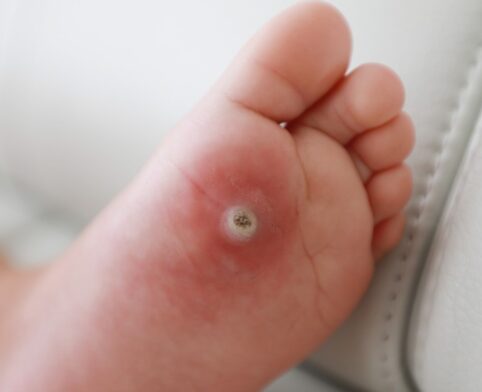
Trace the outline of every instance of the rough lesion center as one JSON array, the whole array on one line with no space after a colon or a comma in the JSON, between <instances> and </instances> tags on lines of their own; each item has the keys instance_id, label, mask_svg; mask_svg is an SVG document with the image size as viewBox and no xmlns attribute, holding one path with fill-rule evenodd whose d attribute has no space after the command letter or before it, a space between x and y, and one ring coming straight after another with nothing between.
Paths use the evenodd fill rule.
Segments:
<instances>
[{"instance_id":1,"label":"rough lesion center","mask_svg":"<svg viewBox=\"0 0 482 392\"><path fill-rule=\"evenodd\" d=\"M234 224L239 227L245 229L250 227L254 224L253 223L249 216L243 211L239 211L234 215L233 220Z\"/></svg>"},{"instance_id":2,"label":"rough lesion center","mask_svg":"<svg viewBox=\"0 0 482 392\"><path fill-rule=\"evenodd\" d=\"M234 207L228 210L226 216L226 223L228 234L236 239L240 239L245 240L250 239L256 232L258 225L257 217L252 210L246 207L237 206L239 207Z\"/></svg>"}]
</instances>

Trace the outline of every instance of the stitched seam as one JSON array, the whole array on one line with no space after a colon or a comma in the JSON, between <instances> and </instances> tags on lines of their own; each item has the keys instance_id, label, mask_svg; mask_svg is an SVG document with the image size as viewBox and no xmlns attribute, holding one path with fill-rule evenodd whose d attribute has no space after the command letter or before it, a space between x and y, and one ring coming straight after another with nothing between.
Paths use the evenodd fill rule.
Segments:
<instances>
[{"instance_id":1,"label":"stitched seam","mask_svg":"<svg viewBox=\"0 0 482 392\"><path fill-rule=\"evenodd\" d=\"M417 334L416 342L418 347L413 356L414 360L414 368L420 369L419 373L423 375L423 362L421 362L421 354L425 351L429 329L428 324L432 320L430 316L432 313L435 300L435 295L440 282L439 278L442 267L442 261L443 257L435 258L432 267L433 272L430 279L431 283L427 290L426 299L424 306L420 308L419 324L421 328ZM458 182L459 186L455 189L456 193L453 197L453 201L449 204L453 206L459 205L465 188L466 180L469 176L470 172L471 162L474 156L467 156L468 160L464 164L463 171L460 175ZM476 146L480 146L480 134L482 129L481 122L481 113L479 113L477 124L476 126L473 140ZM449 237L453 227L450 223L453 214L448 214L445 219L448 224L448 230L445 237ZM450 205L448 205L447 211L450 211ZM441 238L436 242L440 242Z\"/></svg>"},{"instance_id":2,"label":"stitched seam","mask_svg":"<svg viewBox=\"0 0 482 392\"><path fill-rule=\"evenodd\" d=\"M411 226L407 233L405 243L398 262L398 267L392 277L392 283L387 300L387 307L383 314L381 343L382 349L382 353L380 357L381 363L381 378L388 390L393 390L393 373L390 369L389 362L389 353L388 343L391 337L390 332L392 322L393 324L394 313L393 309L400 297L402 285L405 275L407 262L412 254L414 249L413 245L418 231L422 216L437 178L437 175L443 161L443 157L450 139L456 128L456 122L460 114L464 107L464 97L470 87L470 83L481 60L479 54L482 48L482 44L479 43L475 48L475 57L470 64L467 71L465 80L459 91L456 104L449 117L449 124L442 137L438 152L434 156L432 166L428 173L424 182L425 187L419 194L421 197L419 203L414 206L410 219Z\"/></svg>"}]
</instances>

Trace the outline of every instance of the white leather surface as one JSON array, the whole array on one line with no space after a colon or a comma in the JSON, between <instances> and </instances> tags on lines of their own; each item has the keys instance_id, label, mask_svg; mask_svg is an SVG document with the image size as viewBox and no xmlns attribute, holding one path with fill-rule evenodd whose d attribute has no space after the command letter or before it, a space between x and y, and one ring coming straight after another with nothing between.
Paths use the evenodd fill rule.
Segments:
<instances>
[{"instance_id":1,"label":"white leather surface","mask_svg":"<svg viewBox=\"0 0 482 392\"><path fill-rule=\"evenodd\" d=\"M245 39L269 16L293 1L277 0L231 2L212 0L169 3L151 0L86 0L77 2L62 0L0 0L0 10L9 9L8 23L0 27L0 110L0 140L12 176L53 204L87 220L130 178L158 143L162 136L209 86ZM374 284L360 308L345 326L321 351L315 362L326 372L371 391L401 391L408 388L403 362L405 357L404 327L409 320L409 308L414 286L447 195L480 107L480 97L469 86L478 86L472 73L482 37L482 2L478 0L336 0L335 2L347 16L354 30L355 62L382 61L396 69L407 84L407 109L414 117L418 132L418 144L411 161L416 174L414 198L410 208L407 235L400 248L379 267ZM421 385L427 385L436 371L416 374Z\"/></svg>"},{"instance_id":2,"label":"white leather surface","mask_svg":"<svg viewBox=\"0 0 482 392\"><path fill-rule=\"evenodd\" d=\"M482 387L482 250L482 118L481 115L471 146L470 151L460 172L434 242L420 286L416 310L412 318L410 333L410 367L421 390L443 392L462 390L468 392L480 391Z\"/></svg>"}]
</instances>

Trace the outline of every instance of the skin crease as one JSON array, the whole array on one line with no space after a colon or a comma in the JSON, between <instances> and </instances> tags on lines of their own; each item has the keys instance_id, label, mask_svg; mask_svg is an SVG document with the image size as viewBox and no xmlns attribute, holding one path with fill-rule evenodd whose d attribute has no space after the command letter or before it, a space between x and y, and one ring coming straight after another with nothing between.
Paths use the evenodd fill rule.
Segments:
<instances>
[{"instance_id":1,"label":"skin crease","mask_svg":"<svg viewBox=\"0 0 482 392\"><path fill-rule=\"evenodd\" d=\"M57 262L20 284L17 275L12 279L12 304L0 317L0 390L9 392L160 391L256 391L314 351L353 310L367 287L374 268L373 253L382 254L399 240L404 226L400 209L410 191L408 168L394 162L362 140L364 133L387 124L382 134L395 130L387 125L400 112L404 94L399 80L380 66L367 65L345 78L351 47L348 27L338 12L326 4L312 2L294 6L274 19L246 47L221 79L168 137L130 185L104 210ZM256 215L258 227L255 235L248 240L238 240L226 232L226 211L235 206L246 206ZM371 176L366 187L351 157L353 153L364 159ZM410 147L409 133L394 132L397 143ZM386 93L384 99L371 100L374 85ZM353 139L353 152L339 138ZM354 116L353 107L362 108L362 116ZM340 101L347 104L344 111L336 112ZM332 132L307 123L311 119ZM368 122L353 130L348 124L361 124L361 120ZM387 217L375 227L374 217ZM362 155L356 151L357 144L364 147ZM376 202L370 193L371 188L376 190Z\"/></svg>"}]
</instances>

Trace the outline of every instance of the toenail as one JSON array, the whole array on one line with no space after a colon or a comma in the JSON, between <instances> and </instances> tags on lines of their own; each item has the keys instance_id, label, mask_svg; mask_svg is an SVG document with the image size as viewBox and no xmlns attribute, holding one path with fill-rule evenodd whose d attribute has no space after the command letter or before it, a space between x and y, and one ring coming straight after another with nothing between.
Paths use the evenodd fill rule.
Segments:
<instances>
[{"instance_id":1,"label":"toenail","mask_svg":"<svg viewBox=\"0 0 482 392\"><path fill-rule=\"evenodd\" d=\"M227 230L229 236L237 240L248 240L252 238L256 232L258 224L256 215L248 208L239 206L228 209L225 215L225 226Z\"/></svg>"}]
</instances>

